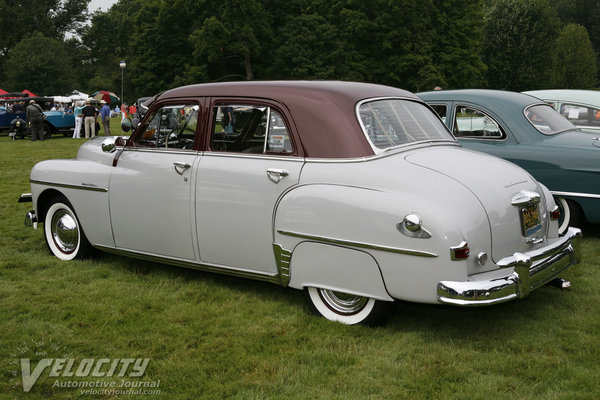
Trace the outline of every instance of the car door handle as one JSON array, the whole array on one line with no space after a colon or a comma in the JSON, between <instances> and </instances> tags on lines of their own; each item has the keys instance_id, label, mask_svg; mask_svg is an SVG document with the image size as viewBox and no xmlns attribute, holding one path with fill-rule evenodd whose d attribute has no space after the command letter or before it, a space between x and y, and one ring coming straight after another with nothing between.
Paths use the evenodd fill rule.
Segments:
<instances>
[{"instance_id":1,"label":"car door handle","mask_svg":"<svg viewBox=\"0 0 600 400\"><path fill-rule=\"evenodd\" d=\"M269 179L275 183L277 183L284 177L290 174L289 173L288 171L283 169L270 168L268 169L267 170L267 175Z\"/></svg>"},{"instance_id":2,"label":"car door handle","mask_svg":"<svg viewBox=\"0 0 600 400\"><path fill-rule=\"evenodd\" d=\"M173 164L176 172L180 175L182 175L184 171L190 168L191 168L191 164L190 164L186 162L185 163L181 162L174 162Z\"/></svg>"}]
</instances>

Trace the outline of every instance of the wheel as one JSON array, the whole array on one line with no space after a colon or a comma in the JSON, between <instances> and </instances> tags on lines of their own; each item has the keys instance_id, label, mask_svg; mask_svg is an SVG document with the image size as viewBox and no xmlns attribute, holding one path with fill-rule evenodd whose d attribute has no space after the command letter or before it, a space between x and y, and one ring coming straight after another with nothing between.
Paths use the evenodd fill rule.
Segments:
<instances>
[{"instance_id":1,"label":"wheel","mask_svg":"<svg viewBox=\"0 0 600 400\"><path fill-rule=\"evenodd\" d=\"M88 256L91 251L91 246L85 235L73 210L67 199L63 197L57 197L51 201L50 205L46 214L44 222L44 232L47 244L51 252L57 257L62 260L71 260L75 258L82 258Z\"/></svg>"},{"instance_id":2,"label":"wheel","mask_svg":"<svg viewBox=\"0 0 600 400\"><path fill-rule=\"evenodd\" d=\"M350 325L357 324L372 325L376 325L381 323L387 315L387 302L384 303L368 297L359 296L321 288L309 287L307 291L312 310L318 314L330 320Z\"/></svg>"},{"instance_id":3,"label":"wheel","mask_svg":"<svg viewBox=\"0 0 600 400\"><path fill-rule=\"evenodd\" d=\"M579 226L580 220L580 215L579 210L577 204L569 200L560 197L556 197L555 201L558 206L560 211L559 226L558 230L560 235L566 234L569 226Z\"/></svg>"},{"instance_id":4,"label":"wheel","mask_svg":"<svg viewBox=\"0 0 600 400\"><path fill-rule=\"evenodd\" d=\"M43 139L49 139L52 133L52 129L50 125L44 122L42 134Z\"/></svg>"}]
</instances>

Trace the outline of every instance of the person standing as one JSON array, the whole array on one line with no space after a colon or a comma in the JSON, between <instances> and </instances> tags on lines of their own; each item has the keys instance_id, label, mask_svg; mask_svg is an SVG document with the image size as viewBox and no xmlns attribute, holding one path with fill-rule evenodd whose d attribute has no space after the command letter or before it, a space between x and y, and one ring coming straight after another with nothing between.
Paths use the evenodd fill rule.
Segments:
<instances>
[{"instance_id":1,"label":"person standing","mask_svg":"<svg viewBox=\"0 0 600 400\"><path fill-rule=\"evenodd\" d=\"M85 137L87 138L95 136L95 129L96 119L97 113L95 107L92 106L90 100L86 100L86 106L82 110L84 118Z\"/></svg>"},{"instance_id":2,"label":"person standing","mask_svg":"<svg viewBox=\"0 0 600 400\"><path fill-rule=\"evenodd\" d=\"M83 102L77 102L74 109L75 121L75 126L73 136L73 138L80 138L80 137L81 128L83 124L83 119L84 117L82 112L83 108Z\"/></svg>"},{"instance_id":3,"label":"person standing","mask_svg":"<svg viewBox=\"0 0 600 400\"><path fill-rule=\"evenodd\" d=\"M31 129L31 141L40 140L44 140L43 133L43 111L41 107L32 100L31 100L26 110L26 118L29 125Z\"/></svg>"},{"instance_id":4,"label":"person standing","mask_svg":"<svg viewBox=\"0 0 600 400\"><path fill-rule=\"evenodd\" d=\"M110 125L111 118L110 116L111 112L110 108L104 100L101 100L102 108L101 106L100 115L101 119L105 136L111 136Z\"/></svg>"}]
</instances>

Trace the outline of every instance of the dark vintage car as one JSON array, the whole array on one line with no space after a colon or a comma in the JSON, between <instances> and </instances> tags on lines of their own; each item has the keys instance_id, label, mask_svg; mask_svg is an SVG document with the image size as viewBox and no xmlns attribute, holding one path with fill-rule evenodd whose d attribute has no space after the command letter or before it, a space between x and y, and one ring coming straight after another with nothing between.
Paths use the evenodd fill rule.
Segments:
<instances>
[{"instance_id":1,"label":"dark vintage car","mask_svg":"<svg viewBox=\"0 0 600 400\"><path fill-rule=\"evenodd\" d=\"M463 147L492 154L510 161L522 167L550 189L561 210L560 232L564 233L570 225L578 226L584 218L595 224L600 223L600 136L583 132L575 126L544 101L529 95L506 91L484 90L450 90L418 93L420 97L433 107Z\"/></svg>"},{"instance_id":2,"label":"dark vintage car","mask_svg":"<svg viewBox=\"0 0 600 400\"><path fill-rule=\"evenodd\" d=\"M24 138L31 135L29 128L21 129L24 120L26 122L26 112L14 112L14 104L17 102L24 102L25 108L32 99L44 109L44 121L43 132L44 138L48 138L54 134L61 133L65 136L71 135L75 125L74 115L71 113L67 113L60 111L51 111L49 110L54 102L54 98L50 97L28 97L26 98L18 98L5 101L8 107L6 110L0 110L0 130L10 132L10 136L14 139L19 138Z\"/></svg>"},{"instance_id":3,"label":"dark vintage car","mask_svg":"<svg viewBox=\"0 0 600 400\"><path fill-rule=\"evenodd\" d=\"M554 279L564 270L577 262L579 229L570 228L564 236L558 236L557 207L548 189L519 167L496 157L463 149L431 109L413 93L390 87L361 82L244 82L195 85L168 90L155 98L141 123L129 138L95 138L80 146L76 160L43 160L31 170L31 194L22 197L34 203L27 220L35 227L40 222L51 253L65 261L84 256L93 248L162 263L255 279L306 291L312 308L326 318L348 324L374 323L389 312L386 305L398 300L466 306L483 306L522 298ZM131 128L131 122L125 118L124 128Z\"/></svg>"}]
</instances>

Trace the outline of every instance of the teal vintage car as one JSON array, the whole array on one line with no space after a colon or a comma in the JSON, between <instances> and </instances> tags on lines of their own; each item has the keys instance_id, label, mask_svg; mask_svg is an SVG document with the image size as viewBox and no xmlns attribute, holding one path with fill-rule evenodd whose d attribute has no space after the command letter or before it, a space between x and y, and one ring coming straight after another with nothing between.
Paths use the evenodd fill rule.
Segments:
<instances>
[{"instance_id":1,"label":"teal vintage car","mask_svg":"<svg viewBox=\"0 0 600 400\"><path fill-rule=\"evenodd\" d=\"M539 90L522 92L538 98L550 104L566 118L575 125L585 132L600 134L600 91L587 90L554 89L552 90Z\"/></svg>"},{"instance_id":2,"label":"teal vintage car","mask_svg":"<svg viewBox=\"0 0 600 400\"><path fill-rule=\"evenodd\" d=\"M551 190L561 211L560 231L565 233L569 225L579 226L585 219L591 223L600 224L600 136L584 133L560 114L547 103L535 97L525 94L505 91L470 89L426 92L417 94L435 110L462 146L494 155L510 161L522 167ZM479 171L477 165L473 165L473 173L488 173L491 181L495 179L493 171Z\"/></svg>"}]
</instances>

